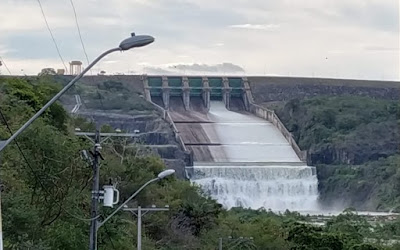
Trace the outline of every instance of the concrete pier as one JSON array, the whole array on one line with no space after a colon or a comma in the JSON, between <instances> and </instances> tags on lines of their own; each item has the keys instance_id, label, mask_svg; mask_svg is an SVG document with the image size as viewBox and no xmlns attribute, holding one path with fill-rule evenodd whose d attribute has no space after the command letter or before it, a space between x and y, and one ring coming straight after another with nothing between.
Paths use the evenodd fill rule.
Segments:
<instances>
[{"instance_id":1,"label":"concrete pier","mask_svg":"<svg viewBox=\"0 0 400 250\"><path fill-rule=\"evenodd\" d=\"M184 105L186 110L190 110L190 92L189 81L187 77L182 77L183 91L183 97L182 95Z\"/></svg>"},{"instance_id":2,"label":"concrete pier","mask_svg":"<svg viewBox=\"0 0 400 250\"><path fill-rule=\"evenodd\" d=\"M168 82L168 78L165 76L163 76L162 79L162 97L164 105L164 107L167 111L169 109L170 91L169 85Z\"/></svg>"},{"instance_id":3,"label":"concrete pier","mask_svg":"<svg viewBox=\"0 0 400 250\"><path fill-rule=\"evenodd\" d=\"M151 95L149 86L148 81L147 75L142 75L141 78L142 82L143 80L144 92L144 96L147 101L151 101Z\"/></svg>"},{"instance_id":4,"label":"concrete pier","mask_svg":"<svg viewBox=\"0 0 400 250\"><path fill-rule=\"evenodd\" d=\"M209 82L207 77L203 77L202 80L203 87L202 94L204 104L206 109L209 110L210 108L210 95L211 89L209 85Z\"/></svg>"},{"instance_id":5,"label":"concrete pier","mask_svg":"<svg viewBox=\"0 0 400 250\"><path fill-rule=\"evenodd\" d=\"M242 94L242 98L246 109L246 111L250 111L250 103L253 103L254 101L252 96L250 86L247 77L243 77L242 79L243 83L243 87L244 87Z\"/></svg>"},{"instance_id":6,"label":"concrete pier","mask_svg":"<svg viewBox=\"0 0 400 250\"><path fill-rule=\"evenodd\" d=\"M191 105L191 97L200 97L206 110L210 110L210 100L213 98L223 100L225 105L229 110L232 98L242 98L247 111L249 108L249 95L251 96L249 84L246 78L234 77L221 77L175 76L148 76L144 75L142 78L146 100L150 100L153 98L162 98L163 106L168 111L170 107L170 100L171 96L181 96L185 110L192 110ZM214 85L210 86L210 78ZM152 84L149 84L149 79L151 80Z\"/></svg>"},{"instance_id":7,"label":"concrete pier","mask_svg":"<svg viewBox=\"0 0 400 250\"><path fill-rule=\"evenodd\" d=\"M223 101L225 105L225 106L229 111L230 107L231 91L232 88L230 87L228 78L224 77L222 79L223 86L222 93Z\"/></svg>"}]
</instances>

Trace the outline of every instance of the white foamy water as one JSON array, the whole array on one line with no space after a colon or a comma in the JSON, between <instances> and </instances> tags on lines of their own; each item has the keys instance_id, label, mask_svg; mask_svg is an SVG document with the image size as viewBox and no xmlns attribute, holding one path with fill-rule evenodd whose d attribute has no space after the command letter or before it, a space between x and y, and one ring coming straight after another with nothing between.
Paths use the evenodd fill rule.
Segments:
<instances>
[{"instance_id":1,"label":"white foamy water","mask_svg":"<svg viewBox=\"0 0 400 250\"><path fill-rule=\"evenodd\" d=\"M205 131L213 129L222 148L226 155L226 159L221 159L224 163L214 164L195 164L192 181L200 185L205 193L216 199L227 208L239 206L256 209L263 207L275 211L293 210L300 211L318 211L318 205L317 201L318 195L318 182L313 168L303 165L289 144L280 132L271 123L250 114L233 112L227 110L222 102L212 102L208 118L215 123L202 125Z\"/></svg>"}]
</instances>

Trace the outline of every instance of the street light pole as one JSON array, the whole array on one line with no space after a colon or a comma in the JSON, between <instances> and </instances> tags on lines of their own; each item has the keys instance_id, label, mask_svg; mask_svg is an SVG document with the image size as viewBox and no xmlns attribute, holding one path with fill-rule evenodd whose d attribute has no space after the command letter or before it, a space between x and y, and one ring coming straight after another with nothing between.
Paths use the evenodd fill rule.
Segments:
<instances>
[{"instance_id":1,"label":"street light pole","mask_svg":"<svg viewBox=\"0 0 400 250\"><path fill-rule=\"evenodd\" d=\"M142 216L149 212L156 211L169 211L169 206L167 206L164 208L158 208L154 206L150 208L143 208L140 206L136 207L138 208L126 208L122 209L125 211L129 211L133 214L137 216L138 220L137 227L137 250L142 250ZM144 211L143 215L142 212L142 211ZM135 213L137 210L137 214Z\"/></svg>"},{"instance_id":2,"label":"street light pole","mask_svg":"<svg viewBox=\"0 0 400 250\"><path fill-rule=\"evenodd\" d=\"M137 250L142 250L141 237L141 233L142 217L142 211L140 206L138 206L138 212L137 217L138 219L137 228L138 226L137 231Z\"/></svg>"},{"instance_id":3,"label":"street light pole","mask_svg":"<svg viewBox=\"0 0 400 250\"><path fill-rule=\"evenodd\" d=\"M125 51L137 47L142 47L154 42L154 38L150 36L146 35L142 35L136 36L135 33L131 33L131 37L128 38L122 41L118 47L108 50L103 53L93 61L93 62L71 81L58 93L49 101L32 117L6 141L0 141L0 154L4 149L8 145L19 135L31 125L37 118L44 113L46 109L54 103L67 91L78 81L97 63L104 57L109 54L118 51ZM0 211L0 250L3 250L3 240L1 228L1 209Z\"/></svg>"}]
</instances>

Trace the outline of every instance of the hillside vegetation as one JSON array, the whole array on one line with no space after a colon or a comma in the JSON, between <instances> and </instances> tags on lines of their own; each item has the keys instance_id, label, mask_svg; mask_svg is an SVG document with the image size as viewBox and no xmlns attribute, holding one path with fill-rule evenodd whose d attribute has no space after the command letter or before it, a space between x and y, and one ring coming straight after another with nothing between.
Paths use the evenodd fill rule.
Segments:
<instances>
[{"instance_id":1,"label":"hillside vegetation","mask_svg":"<svg viewBox=\"0 0 400 250\"><path fill-rule=\"evenodd\" d=\"M61 249L84 249L88 246L91 169L90 165L80 157L79 150L92 148L86 139L74 136L72 128L78 123L83 127L82 120L76 120L68 116L60 104L55 104L23 134L1 154L0 178L4 186L2 196L3 231L5 249L33 249L38 250ZM264 210L256 211L241 209L225 210L213 200L201 195L199 189L186 182L172 177L147 187L129 206L170 205L170 212L147 213L143 218L143 249L217 249L219 238L223 238L223 249L269 249L273 250L302 249L399 249L394 246L385 246L386 240L396 238L400 231L400 222L370 225L365 219L349 211L339 216L330 219L325 227L310 225L311 219L291 212L280 215ZM6 139L43 105L60 88L45 78L26 80L0 78L0 109L5 116L0 118L0 139ZM164 167L162 161L154 155L137 154L137 148L133 147L123 151L119 141L103 145L103 155L105 159L101 166L101 185L108 184L110 180L116 184L121 193L121 199L124 200L148 180L155 177ZM136 218L125 212L118 213L99 230L99 249L134 249L136 242ZM113 210L102 208L101 218L106 217ZM94 124L86 124L87 128L92 128Z\"/></svg>"},{"instance_id":2,"label":"hillside vegetation","mask_svg":"<svg viewBox=\"0 0 400 250\"><path fill-rule=\"evenodd\" d=\"M400 138L399 121L399 101L382 100L365 97L347 96L322 97L300 100L291 100L276 110L282 121L293 134L301 149L308 151L308 158L309 164L317 166L319 175L321 200L329 208L348 206L353 206L359 209L378 210L383 210L387 211L400 208L400 165L399 144Z\"/></svg>"},{"instance_id":3,"label":"hillside vegetation","mask_svg":"<svg viewBox=\"0 0 400 250\"><path fill-rule=\"evenodd\" d=\"M136 86L128 82L120 82L116 80L111 80L110 78L98 79L93 76L84 78L86 84L80 83L77 84L68 92L66 96L62 97L62 102L66 104L75 104L75 100L74 95L76 94L80 95L81 99L84 100L82 109L95 109L104 111L115 110L119 110L125 113L132 112L146 112L153 111L154 107L143 98L143 94L138 90ZM50 79L63 85L67 84L69 79L64 77L55 77Z\"/></svg>"}]
</instances>

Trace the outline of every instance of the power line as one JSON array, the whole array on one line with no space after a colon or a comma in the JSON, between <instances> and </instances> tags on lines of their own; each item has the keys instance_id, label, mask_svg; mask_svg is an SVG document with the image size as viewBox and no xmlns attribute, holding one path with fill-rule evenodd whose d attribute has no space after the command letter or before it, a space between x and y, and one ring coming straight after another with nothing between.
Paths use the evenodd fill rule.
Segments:
<instances>
[{"instance_id":1,"label":"power line","mask_svg":"<svg viewBox=\"0 0 400 250\"><path fill-rule=\"evenodd\" d=\"M0 55L0 67L2 63L3 64L7 70L10 75L12 75L11 71L10 71L2 57Z\"/></svg>"},{"instance_id":2,"label":"power line","mask_svg":"<svg viewBox=\"0 0 400 250\"><path fill-rule=\"evenodd\" d=\"M78 33L80 41L82 46L83 52L84 52L87 63L89 65L90 63L86 49L86 47L85 47L81 33L80 26L79 24L76 9L73 0L70 0L71 5L74 13L74 16ZM94 123L95 121L95 120L92 114L90 114L91 119ZM86 103L84 102L82 102L83 105L86 110L87 108ZM92 75L92 70L90 70L90 71ZM94 82L94 79L91 80Z\"/></svg>"},{"instance_id":3,"label":"power line","mask_svg":"<svg viewBox=\"0 0 400 250\"><path fill-rule=\"evenodd\" d=\"M47 195L51 195L48 189L46 188L41 179L36 173L33 168L30 164L25 155L17 140L15 138L15 142L18 149L21 155L32 173L37 182L38 182ZM90 221L98 219L101 215L96 216L98 217L92 218L82 218L75 215L65 209L66 208L61 207L64 212L65 212L72 217L79 220L84 221ZM9 125L7 120L3 112L0 109L0 115L5 124L7 128L7 129L12 136L13 132L10 126ZM56 203L61 205L60 201L56 201Z\"/></svg>"},{"instance_id":4,"label":"power line","mask_svg":"<svg viewBox=\"0 0 400 250\"><path fill-rule=\"evenodd\" d=\"M90 64L87 52L83 41L81 33L79 24L76 11L73 1L74 0L70 0L71 5L73 9L75 20L79 36L82 47L87 61L88 65Z\"/></svg>"},{"instance_id":5,"label":"power line","mask_svg":"<svg viewBox=\"0 0 400 250\"><path fill-rule=\"evenodd\" d=\"M40 7L42 15L46 24L46 26L51 36L53 42L57 51L59 57L66 71L67 73L68 71L68 70L65 63L63 58L60 52L60 50L55 39L51 29L49 25L46 17L40 0L37 0L38 3Z\"/></svg>"},{"instance_id":6,"label":"power line","mask_svg":"<svg viewBox=\"0 0 400 250\"><path fill-rule=\"evenodd\" d=\"M20 153L29 168L34 176L36 180L40 185L46 192L47 194L48 190L45 187L43 183L39 177L37 175L33 168L30 164L21 148L16 138L15 141L15 142ZM6 119L6 118L1 110L0 109L0 114L6 126L8 131L9 131L10 135L13 135L13 132L10 127Z\"/></svg>"}]
</instances>

